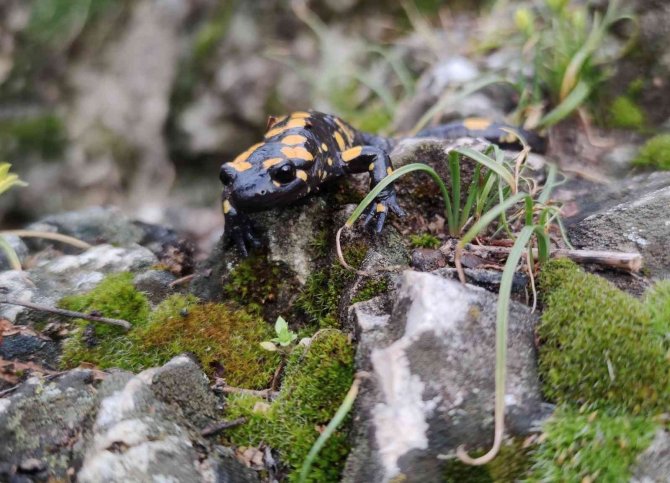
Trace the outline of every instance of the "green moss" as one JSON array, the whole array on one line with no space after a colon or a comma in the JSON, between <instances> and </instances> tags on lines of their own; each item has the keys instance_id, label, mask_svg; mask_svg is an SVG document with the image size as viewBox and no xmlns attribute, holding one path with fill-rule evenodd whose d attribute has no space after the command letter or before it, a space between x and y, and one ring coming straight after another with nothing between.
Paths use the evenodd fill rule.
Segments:
<instances>
[{"instance_id":1,"label":"green moss","mask_svg":"<svg viewBox=\"0 0 670 483\"><path fill-rule=\"evenodd\" d=\"M248 422L241 426L233 429L228 433L230 441L239 446L257 446L262 443L266 443L278 452L282 462L292 471L300 468L305 457L319 435L318 428L328 423L341 403L353 380L353 349L346 335L336 330L325 330L316 334L307 350L300 346L293 351L289 358L280 394L266 411L253 411L262 400L247 396L228 397L227 417L232 418L246 415ZM310 477L310 481L328 482L338 480L349 449L347 442L347 429L341 427L328 441L315 462ZM288 478L292 480L297 476L295 471Z\"/></svg>"},{"instance_id":2,"label":"green moss","mask_svg":"<svg viewBox=\"0 0 670 483\"><path fill-rule=\"evenodd\" d=\"M222 375L230 385L256 389L267 387L280 360L279 354L266 351L259 346L260 342L271 339L274 335L272 328L261 319L242 310L234 310L223 304L196 304L194 299L177 295L169 298L157 307L146 326L131 335L138 350L155 354L158 365L166 362L175 355L186 352L194 354L201 363L206 373L210 375Z\"/></svg>"},{"instance_id":3,"label":"green moss","mask_svg":"<svg viewBox=\"0 0 670 483\"><path fill-rule=\"evenodd\" d=\"M59 301L59 306L66 309L85 313L96 312L106 317L126 320L136 327L140 327L147 323L150 307L147 298L135 289L132 283L133 277L132 273L121 273L108 276L92 290L84 294L65 297ZM82 320L77 322L74 335L67 340L65 344L61 361L66 368L78 366L81 362L89 362L108 367L109 355L115 353L126 353L128 342L127 336L121 328L105 324L94 323Z\"/></svg>"},{"instance_id":4,"label":"green moss","mask_svg":"<svg viewBox=\"0 0 670 483\"><path fill-rule=\"evenodd\" d=\"M97 311L106 316L128 320L134 327L127 333L110 325L78 322L75 333L66 341L61 363L67 368L86 362L105 368L115 367L135 371L163 364L178 354L189 352L197 357L208 375L222 375L230 385L259 389L267 387L280 360L280 355L261 349L260 342L271 339L274 335L272 328L258 317L222 304L199 304L194 296L174 295L165 300L150 315L149 305L144 295L132 288L132 274L111 275L89 293L62 299L60 305L65 308L84 312Z\"/></svg>"},{"instance_id":5,"label":"green moss","mask_svg":"<svg viewBox=\"0 0 670 483\"><path fill-rule=\"evenodd\" d=\"M441 244L440 239L435 236L428 233L421 234L414 234L410 235L410 243L413 248L429 248L434 249L438 248Z\"/></svg>"},{"instance_id":6,"label":"green moss","mask_svg":"<svg viewBox=\"0 0 670 483\"><path fill-rule=\"evenodd\" d=\"M657 333L664 335L667 342L670 335L670 280L665 280L657 283L649 289L645 295L645 303L650 313L652 324Z\"/></svg>"},{"instance_id":7,"label":"green moss","mask_svg":"<svg viewBox=\"0 0 670 483\"><path fill-rule=\"evenodd\" d=\"M624 96L618 96L612 103L609 108L609 125L612 127L634 129L641 129L646 123L646 118L644 113L641 109L630 97Z\"/></svg>"},{"instance_id":8,"label":"green moss","mask_svg":"<svg viewBox=\"0 0 670 483\"><path fill-rule=\"evenodd\" d=\"M649 446L655 431L655 424L646 417L623 415L614 416L595 412L588 414L564 406L559 408L544 429L543 442L533 454L533 467L529 481L613 481L628 481L631 467L639 453Z\"/></svg>"},{"instance_id":9,"label":"green moss","mask_svg":"<svg viewBox=\"0 0 670 483\"><path fill-rule=\"evenodd\" d=\"M57 158L63 154L67 138L63 122L58 116L49 114L39 117L15 120L0 121L0 157L11 160L30 154L34 154L46 159L52 159Z\"/></svg>"},{"instance_id":10,"label":"green moss","mask_svg":"<svg viewBox=\"0 0 670 483\"><path fill-rule=\"evenodd\" d=\"M365 281L352 298L350 303L352 304L370 299L387 291L389 286L388 282L385 278L377 279L373 278Z\"/></svg>"},{"instance_id":11,"label":"green moss","mask_svg":"<svg viewBox=\"0 0 670 483\"><path fill-rule=\"evenodd\" d=\"M633 162L634 165L642 167L647 167L662 170L670 170L670 134L662 134L649 139L646 143L640 150L637 157Z\"/></svg>"},{"instance_id":12,"label":"green moss","mask_svg":"<svg viewBox=\"0 0 670 483\"><path fill-rule=\"evenodd\" d=\"M235 267L227 276L224 282L223 291L226 300L233 301L253 313L265 315L267 319L272 319L274 314L265 313L266 303L275 299L282 286L290 278L284 273L281 264L270 262L263 255L253 255L237 263Z\"/></svg>"},{"instance_id":13,"label":"green moss","mask_svg":"<svg viewBox=\"0 0 670 483\"><path fill-rule=\"evenodd\" d=\"M634 413L664 410L670 402L670 372L662 335L656 331L648 310L639 300L619 290L601 277L584 273L571 262L564 260L556 260L545 264L540 281L544 297L545 309L537 332L541 340L539 367L544 384L544 392L549 399L560 403L575 404L587 403L593 407L606 407L627 410Z\"/></svg>"},{"instance_id":14,"label":"green moss","mask_svg":"<svg viewBox=\"0 0 670 483\"><path fill-rule=\"evenodd\" d=\"M311 324L318 328L334 328L338 327L337 313L339 302L346 285L354 280L356 275L336 261L327 268L313 272L308 279L303 290L296 301L296 307L306 314ZM353 267L358 268L366 255L367 249L364 244L355 244L344 249L343 254L348 263Z\"/></svg>"}]
</instances>

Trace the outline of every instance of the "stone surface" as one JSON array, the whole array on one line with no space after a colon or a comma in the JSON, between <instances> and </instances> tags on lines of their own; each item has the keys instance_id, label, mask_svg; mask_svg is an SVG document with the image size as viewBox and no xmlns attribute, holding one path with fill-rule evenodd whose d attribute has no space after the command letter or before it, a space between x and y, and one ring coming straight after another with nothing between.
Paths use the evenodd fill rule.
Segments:
<instances>
[{"instance_id":1,"label":"stone surface","mask_svg":"<svg viewBox=\"0 0 670 483\"><path fill-rule=\"evenodd\" d=\"M389 314L383 297L354 305L351 310L357 325L357 369L372 373L373 377L366 380L358 400L354 418L355 433L353 449L347 464L344 481L389 481L395 478L420 482L441 481L439 455L452 453L459 445L466 444L470 449L486 447L492 442L493 430L496 296L484 290L426 273L406 271L401 278L393 309ZM546 408L542 403L537 373L533 331L536 319L527 307L512 302L510 312L506 401L506 430L511 435L526 435L546 415Z\"/></svg>"},{"instance_id":2,"label":"stone surface","mask_svg":"<svg viewBox=\"0 0 670 483\"><path fill-rule=\"evenodd\" d=\"M14 251L22 265L23 265L29 253L28 248L24 242L18 236L12 235L2 235L4 239ZM4 251L0 250L0 271L9 270L11 267L8 259Z\"/></svg>"},{"instance_id":3,"label":"stone surface","mask_svg":"<svg viewBox=\"0 0 670 483\"><path fill-rule=\"evenodd\" d=\"M175 292L175 289L169 285L176 280L175 276L168 272L160 270L148 270L135 276L133 283L136 289L144 293L152 304L156 305Z\"/></svg>"},{"instance_id":4,"label":"stone surface","mask_svg":"<svg viewBox=\"0 0 670 483\"><path fill-rule=\"evenodd\" d=\"M217 419L220 403L208 387L207 378L195 362L187 356L178 356L163 366L147 370L137 375L119 371L107 374L96 371L75 369L48 382L34 377L23 383L8 397L0 399L0 480L5 481L59 481L110 482L200 481L205 482L237 481L244 482L258 481L255 473L236 461L231 451L200 436L200 430Z\"/></svg>"},{"instance_id":5,"label":"stone surface","mask_svg":"<svg viewBox=\"0 0 670 483\"><path fill-rule=\"evenodd\" d=\"M109 245L97 245L77 255L65 255L49 260L43 260L34 267L24 272L10 271L0 272L0 290L9 299L55 306L58 300L66 295L84 292L93 288L108 274L125 271L135 272L144 270L158 262L157 258L147 249L138 245L122 248ZM43 315L22 307L7 305L0 305L0 316L12 321L28 324L33 316L43 318Z\"/></svg>"},{"instance_id":6,"label":"stone surface","mask_svg":"<svg viewBox=\"0 0 670 483\"><path fill-rule=\"evenodd\" d=\"M670 238L670 182L667 186L649 190L630 193L633 198L601 209L569 228L568 234L575 247L598 250L610 250L624 252L638 252L642 254L646 269L651 276L661 279L670 278L670 254L667 249Z\"/></svg>"},{"instance_id":7,"label":"stone surface","mask_svg":"<svg viewBox=\"0 0 670 483\"><path fill-rule=\"evenodd\" d=\"M665 483L670 482L670 436L668 431L659 429L656 434L649 447L643 452L638 457L629 483Z\"/></svg>"}]
</instances>

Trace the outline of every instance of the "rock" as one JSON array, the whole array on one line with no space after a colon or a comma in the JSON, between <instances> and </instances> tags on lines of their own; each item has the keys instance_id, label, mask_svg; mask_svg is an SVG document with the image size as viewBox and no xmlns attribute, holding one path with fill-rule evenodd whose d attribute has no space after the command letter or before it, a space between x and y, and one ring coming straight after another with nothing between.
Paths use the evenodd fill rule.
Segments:
<instances>
[{"instance_id":1,"label":"rock","mask_svg":"<svg viewBox=\"0 0 670 483\"><path fill-rule=\"evenodd\" d=\"M638 457L629 483L667 483L670 479L670 436L667 431L659 429L656 434L649 447L643 452Z\"/></svg>"},{"instance_id":2,"label":"rock","mask_svg":"<svg viewBox=\"0 0 670 483\"><path fill-rule=\"evenodd\" d=\"M446 257L442 254L441 250L424 248L419 248L412 251L411 255L412 259L411 264L417 271L430 271L445 267L447 263Z\"/></svg>"},{"instance_id":3,"label":"rock","mask_svg":"<svg viewBox=\"0 0 670 483\"><path fill-rule=\"evenodd\" d=\"M24 242L18 236L12 235L3 235L2 237L9 245L13 249L22 265L24 264L27 257L29 253L28 248ZM9 270L11 267L8 259L4 251L0 250L0 271Z\"/></svg>"},{"instance_id":4,"label":"rock","mask_svg":"<svg viewBox=\"0 0 670 483\"><path fill-rule=\"evenodd\" d=\"M77 478L80 482L119 481L153 482L158 481L258 481L256 474L204 439L199 432L207 422L213 422L216 414L216 399L208 389L205 375L191 359L185 356L178 356L162 367L147 370L128 380L124 386L102 399L93 427L93 436Z\"/></svg>"},{"instance_id":5,"label":"rock","mask_svg":"<svg viewBox=\"0 0 670 483\"><path fill-rule=\"evenodd\" d=\"M638 252L642 254L646 269L651 276L661 279L670 278L670 254L666 248L670 237L670 182L666 186L653 190L638 192L633 199L613 204L603 208L569 228L568 233L573 245L578 248L600 250L609 250L623 252Z\"/></svg>"},{"instance_id":6,"label":"rock","mask_svg":"<svg viewBox=\"0 0 670 483\"><path fill-rule=\"evenodd\" d=\"M176 291L169 285L176 280L175 276L168 272L160 270L148 270L137 275L134 279L133 284L138 291L145 293L151 304L157 305L170 295Z\"/></svg>"},{"instance_id":7,"label":"rock","mask_svg":"<svg viewBox=\"0 0 670 483\"><path fill-rule=\"evenodd\" d=\"M149 369L135 376L121 370L106 375L98 371L75 369L47 382L34 376L25 382L8 397L0 400L0 433L3 443L0 447L0 480L8 481L59 480L96 481L190 481L218 482L223 481L258 481L255 473L236 461L230 450L214 444L200 436L200 430L206 425L215 421L219 413L217 399L208 387L207 378L194 361L185 356L178 356L160 368Z\"/></svg>"},{"instance_id":8,"label":"rock","mask_svg":"<svg viewBox=\"0 0 670 483\"><path fill-rule=\"evenodd\" d=\"M354 305L352 311L356 320L359 343L357 354L357 369L374 374L363 385L354 415L354 443L342 481L388 481L398 478L408 481L443 481L438 455L451 453L462 443L470 449L488 447L493 437L496 296L484 290L425 273L406 271L402 275L392 312L384 313L383 297ZM537 372L533 330L536 320L528 307L512 302L510 309L506 406L506 431L512 435L525 435L547 414L542 402Z\"/></svg>"},{"instance_id":9,"label":"rock","mask_svg":"<svg viewBox=\"0 0 670 483\"><path fill-rule=\"evenodd\" d=\"M11 361L30 362L34 362L49 369L57 369L59 364L60 346L57 342L47 337L41 336L31 331L25 331L9 335L0 333L0 359Z\"/></svg>"},{"instance_id":10,"label":"rock","mask_svg":"<svg viewBox=\"0 0 670 483\"><path fill-rule=\"evenodd\" d=\"M0 466L0 480L8 481L20 475L43 476L37 481L44 481L49 477L55 480L70 481L72 474L70 468L77 468L82 462L85 449L83 442L90 436L90 429L97 407L96 377L94 371L76 369L48 382L32 377L22 384L10 397L0 399L0 437L4 443L0 447L0 460L7 466Z\"/></svg>"},{"instance_id":11,"label":"rock","mask_svg":"<svg viewBox=\"0 0 670 483\"><path fill-rule=\"evenodd\" d=\"M12 271L0 272L0 288L9 299L39 303L55 307L58 300L66 295L84 292L91 289L101 281L107 274L126 271L136 272L144 270L158 262L157 258L146 248L136 245L125 248L114 247L110 245L97 245L78 255L65 255L49 260L42 261L26 272L16 272ZM22 307L6 305L0 305L0 316L14 323L30 324L34 317L38 320L43 320L44 315Z\"/></svg>"}]
</instances>

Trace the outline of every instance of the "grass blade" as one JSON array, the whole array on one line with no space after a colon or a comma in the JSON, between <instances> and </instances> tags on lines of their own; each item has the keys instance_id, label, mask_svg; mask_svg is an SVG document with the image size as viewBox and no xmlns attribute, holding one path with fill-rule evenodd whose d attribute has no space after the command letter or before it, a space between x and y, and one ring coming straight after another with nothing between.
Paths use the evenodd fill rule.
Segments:
<instances>
[{"instance_id":1,"label":"grass blade","mask_svg":"<svg viewBox=\"0 0 670 483\"><path fill-rule=\"evenodd\" d=\"M579 82L566 98L556 107L542 118L539 122L538 127L542 128L554 125L569 115L581 105L587 99L591 92L591 87L583 81L579 81Z\"/></svg>"},{"instance_id":2,"label":"grass blade","mask_svg":"<svg viewBox=\"0 0 670 483\"><path fill-rule=\"evenodd\" d=\"M511 187L515 186L514 178L512 173L509 170L492 158L480 152L468 147L460 147L453 150L481 164L490 170L493 171Z\"/></svg>"},{"instance_id":3,"label":"grass blade","mask_svg":"<svg viewBox=\"0 0 670 483\"><path fill-rule=\"evenodd\" d=\"M16 252L6 239L0 235L0 249L5 255L9 263L12 270L22 271L22 267L18 256Z\"/></svg>"}]
</instances>

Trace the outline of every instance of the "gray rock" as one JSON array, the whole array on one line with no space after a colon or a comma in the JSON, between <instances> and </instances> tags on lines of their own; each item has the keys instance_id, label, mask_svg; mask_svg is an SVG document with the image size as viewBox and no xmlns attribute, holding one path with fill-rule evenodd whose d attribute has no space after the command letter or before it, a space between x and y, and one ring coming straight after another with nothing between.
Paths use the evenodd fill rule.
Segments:
<instances>
[{"instance_id":1,"label":"gray rock","mask_svg":"<svg viewBox=\"0 0 670 483\"><path fill-rule=\"evenodd\" d=\"M106 243L124 246L139 243L144 235L144 231L136 225L124 214L118 208L112 207L93 206L82 210L65 212L48 216L28 226L27 229L32 230L61 233L91 244ZM53 244L53 242L43 240L33 243L39 248Z\"/></svg>"},{"instance_id":2,"label":"gray rock","mask_svg":"<svg viewBox=\"0 0 670 483\"><path fill-rule=\"evenodd\" d=\"M24 242L18 236L12 235L2 235L4 239L14 251L22 265L23 265L29 253L28 248ZM9 270L11 267L4 251L0 250L0 271Z\"/></svg>"},{"instance_id":3,"label":"gray rock","mask_svg":"<svg viewBox=\"0 0 670 483\"><path fill-rule=\"evenodd\" d=\"M29 362L34 362L41 366L54 370L58 368L58 361L60 354L60 344L52 339L33 333L16 333L18 334L8 335L4 334L0 339L0 359L12 361Z\"/></svg>"},{"instance_id":4,"label":"gray rock","mask_svg":"<svg viewBox=\"0 0 670 483\"><path fill-rule=\"evenodd\" d=\"M157 263L157 258L147 249L138 245L125 248L114 247L110 245L99 245L77 255L65 255L38 263L35 267L25 272L8 271L0 273L0 288L8 299L38 303L54 306L63 296L87 291L96 286L107 274L128 271L134 272L143 270ZM44 315L22 307L7 305L0 305L0 316L14 322L29 324L34 316L40 318Z\"/></svg>"},{"instance_id":5,"label":"gray rock","mask_svg":"<svg viewBox=\"0 0 670 483\"><path fill-rule=\"evenodd\" d=\"M156 305L175 292L175 289L169 285L177 279L174 275L168 272L160 270L148 270L135 276L133 283L136 289L144 293L152 304Z\"/></svg>"},{"instance_id":6,"label":"gray rock","mask_svg":"<svg viewBox=\"0 0 670 483\"><path fill-rule=\"evenodd\" d=\"M90 427L96 411L98 401L96 393L94 373L89 370L73 370L50 382L46 382L36 377L32 377L25 382L8 398L0 399L0 437L4 443L0 447L0 461L9 464L3 475L0 469L0 480L9 482L15 471L19 474L27 472L26 466L45 468L39 472L56 480L68 481L83 459L85 448L84 442L90 435ZM19 466L16 471L11 466Z\"/></svg>"},{"instance_id":7,"label":"gray rock","mask_svg":"<svg viewBox=\"0 0 670 483\"><path fill-rule=\"evenodd\" d=\"M644 264L650 275L661 279L670 277L670 254L667 249L670 238L670 184L668 186L646 192L639 192L633 200L622 202L602 209L570 227L568 233L574 246L580 248L626 252L638 252L643 255Z\"/></svg>"},{"instance_id":8,"label":"gray rock","mask_svg":"<svg viewBox=\"0 0 670 483\"><path fill-rule=\"evenodd\" d=\"M204 424L213 422L216 414L216 400L207 387L205 376L193 361L184 355L173 359L163 367L146 370L131 379L120 389L113 392L102 400L93 427L93 437L77 477L80 482L109 482L202 481L207 482L224 481L258 481L255 473L245 467L204 439L199 432Z\"/></svg>"},{"instance_id":9,"label":"gray rock","mask_svg":"<svg viewBox=\"0 0 670 483\"><path fill-rule=\"evenodd\" d=\"M642 453L638 457L629 483L666 483L670 482L670 436L666 430L659 429L656 434L649 447Z\"/></svg>"},{"instance_id":10,"label":"gray rock","mask_svg":"<svg viewBox=\"0 0 670 483\"><path fill-rule=\"evenodd\" d=\"M420 482L441 481L442 477L438 455L450 454L462 443L471 449L486 447L492 442L493 430L496 296L484 290L425 273L406 271L402 276L392 313L385 312L383 296L354 306L351 310L356 320L359 343L357 351L357 368L374 374L364 383L354 415L354 445L345 469L344 481L389 481L395 478ZM536 319L526 307L512 302L510 310L506 404L506 430L512 435L528 434L547 414L541 401L540 386L536 371L536 357L533 332Z\"/></svg>"}]
</instances>

